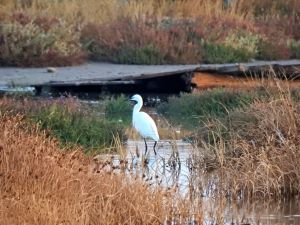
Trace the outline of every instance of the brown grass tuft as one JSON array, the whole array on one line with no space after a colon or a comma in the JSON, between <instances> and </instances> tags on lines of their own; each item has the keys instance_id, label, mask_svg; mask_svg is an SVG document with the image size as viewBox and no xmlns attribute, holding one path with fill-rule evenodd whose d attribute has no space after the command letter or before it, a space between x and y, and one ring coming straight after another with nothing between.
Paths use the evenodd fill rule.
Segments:
<instances>
[{"instance_id":1,"label":"brown grass tuft","mask_svg":"<svg viewBox=\"0 0 300 225\"><path fill-rule=\"evenodd\" d=\"M245 113L249 114L256 122L246 124L238 131L240 135L232 142L234 150L239 156L228 160L226 167L228 174L228 178L232 183L233 188L246 194L269 196L269 197L292 196L299 193L300 185L300 167L299 163L300 159L299 148L300 144L299 140L300 130L299 131L300 121L299 117L300 111L299 105L292 101L290 97L286 96L282 96L278 99L274 99L269 102L255 102Z\"/></svg>"},{"instance_id":2,"label":"brown grass tuft","mask_svg":"<svg viewBox=\"0 0 300 225\"><path fill-rule=\"evenodd\" d=\"M90 165L91 159L83 155L79 148L71 152L66 152L58 148L57 141L45 137L45 134L38 133L38 129L27 124L21 116L12 117L0 114L0 138L1 142L0 153L0 224L162 224L168 213L169 200L164 199L162 190L153 190L139 181L127 179L119 175L102 173L96 174L91 172Z\"/></svg>"},{"instance_id":3,"label":"brown grass tuft","mask_svg":"<svg viewBox=\"0 0 300 225\"><path fill-rule=\"evenodd\" d=\"M216 169L217 174L219 175L218 190L228 191L235 196L246 197L252 197L279 198L291 197L299 194L300 186L300 143L299 139L300 131L300 107L299 102L294 98L298 97L290 91L287 83L274 80L278 87L274 91L274 86L268 90L268 96L257 100L249 106L229 113L225 120L212 122L208 132L210 142L202 141L202 146L205 150L206 159L208 164Z\"/></svg>"}]
</instances>

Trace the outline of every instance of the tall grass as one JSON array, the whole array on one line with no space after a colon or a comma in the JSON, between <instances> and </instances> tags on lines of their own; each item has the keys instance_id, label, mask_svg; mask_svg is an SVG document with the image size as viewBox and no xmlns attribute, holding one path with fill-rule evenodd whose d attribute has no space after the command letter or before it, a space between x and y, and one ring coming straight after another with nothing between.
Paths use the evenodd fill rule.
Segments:
<instances>
[{"instance_id":1,"label":"tall grass","mask_svg":"<svg viewBox=\"0 0 300 225\"><path fill-rule=\"evenodd\" d=\"M121 122L126 125L132 124L131 123L132 111L132 107L130 104L129 100L126 96L122 95L121 95L114 98L106 99L104 103L105 107L105 111L106 117L107 118L110 120Z\"/></svg>"},{"instance_id":2,"label":"tall grass","mask_svg":"<svg viewBox=\"0 0 300 225\"><path fill-rule=\"evenodd\" d=\"M157 111L174 123L178 125L182 125L188 128L196 128L203 125L208 120L214 118L218 119L226 116L228 112L234 109L246 106L252 102L255 97L254 93L247 91L224 89L214 89L210 90L200 91L199 93L187 94L183 94L179 97L170 97L167 102L161 104L157 106Z\"/></svg>"},{"instance_id":3,"label":"tall grass","mask_svg":"<svg viewBox=\"0 0 300 225\"><path fill-rule=\"evenodd\" d=\"M17 49L27 48L28 42L44 54L38 54L52 60L51 64L56 65L63 65L80 63L87 54L90 59L122 63L149 64L175 63L226 62L248 61L254 58L261 59L283 59L299 56L295 54L300 48L297 44L289 44L299 42L299 1L295 0L262 1L254 0L248 1L244 0L234 1L229 5L224 5L223 0L208 1L204 0L171 1L167 0L158 1L154 0L147 1L89 0L83 2L78 0L67 1L15 0L11 1L1 0L0 18L5 26L15 25L14 14L21 13L28 20L28 24L34 24L33 29L28 25L19 26L15 33L22 37L15 48L6 43L14 43L6 29L0 30L0 39L6 36L7 41L0 44L5 49L9 47L10 51L5 58L0 59L1 64L30 65L30 63L25 61L26 57L16 54ZM47 42L54 39L53 44L41 49L40 42L31 42L32 36L43 36ZM42 17L51 28L43 35L43 30L33 22ZM48 22L54 19L59 21L60 26ZM28 51L28 57L36 56L35 52ZM30 30L30 34L24 35L24 30ZM21 57L19 64L13 59ZM37 65L43 63L37 61Z\"/></svg>"},{"instance_id":4,"label":"tall grass","mask_svg":"<svg viewBox=\"0 0 300 225\"><path fill-rule=\"evenodd\" d=\"M280 75L275 75L273 70L267 74L270 78L261 80L261 88L249 90L213 89L191 94L186 94L180 97L173 97L158 107L159 112L176 124L193 130L189 137L199 147L193 159L198 176L210 176L209 180L210 184L200 186L209 188L208 192L221 196L227 196L237 199L270 198L275 199L291 198L299 196L300 178L300 168L299 164L300 156L298 135L299 137L300 113L299 89L290 82L276 78Z\"/></svg>"},{"instance_id":5,"label":"tall grass","mask_svg":"<svg viewBox=\"0 0 300 225\"><path fill-rule=\"evenodd\" d=\"M236 154L241 156L228 161L228 173L234 183L234 189L242 194L250 195L275 196L292 196L298 193L300 185L299 148L298 138L299 132L297 127L299 126L299 112L297 104L293 103L289 98L283 98L267 103L258 103L253 105L250 111L255 117L258 126L254 127L250 125L245 127L249 133L244 137L236 138L236 143L232 146ZM239 168L239 174L230 172L235 171Z\"/></svg>"},{"instance_id":6,"label":"tall grass","mask_svg":"<svg viewBox=\"0 0 300 225\"><path fill-rule=\"evenodd\" d=\"M41 133L39 128L28 124L20 114L13 117L0 113L0 137L1 141L0 150L0 224L7 224L82 224L163 224L166 219L172 217L173 201L173 196L166 197L165 192L158 188L152 189L138 180L126 178L122 175L103 173L92 173L91 166L91 158L84 156L78 148L74 148L72 152L64 152L59 148L55 139L47 138L45 133ZM178 211L183 213L188 211L183 204L178 204Z\"/></svg>"},{"instance_id":7,"label":"tall grass","mask_svg":"<svg viewBox=\"0 0 300 225\"><path fill-rule=\"evenodd\" d=\"M68 111L65 107L54 104L46 108L42 109L38 112L32 115L33 120L37 122L41 128L49 131L52 135L56 137L60 140L62 144L67 145L73 144L80 145L85 149L85 152L92 153L104 151L114 151L113 147L116 138L121 140L122 143L126 140L125 135L124 126L117 122L112 122L96 116L91 114L89 116L79 112L72 112Z\"/></svg>"},{"instance_id":8,"label":"tall grass","mask_svg":"<svg viewBox=\"0 0 300 225\"><path fill-rule=\"evenodd\" d=\"M112 114L117 110L106 107L111 110L108 117L97 115L98 112L94 109L85 105L74 98L70 98L53 100L22 98L5 97L0 100L0 113L9 112L13 114L21 113L34 122L37 123L39 128L45 131L50 135L57 138L63 146L70 146L79 145L83 148L85 153L94 154L104 152L113 152L117 150L114 147L117 141L124 142L126 138L125 131L125 124L117 120L115 115ZM112 101L108 101L107 105L113 105Z\"/></svg>"},{"instance_id":9,"label":"tall grass","mask_svg":"<svg viewBox=\"0 0 300 225\"><path fill-rule=\"evenodd\" d=\"M299 102L294 90L293 93L284 82L277 81L278 86L276 90L272 90L268 89L269 97L256 99L247 107L240 108L232 111L222 120L211 120L207 124L206 128L201 130L197 139L199 145L202 150L201 156L198 159L201 165L208 170L213 169L218 175L217 189L222 191L223 194L228 193L235 197L249 197L282 198L291 197L299 194L300 180L300 168L298 163L300 159L299 148Z\"/></svg>"}]
</instances>

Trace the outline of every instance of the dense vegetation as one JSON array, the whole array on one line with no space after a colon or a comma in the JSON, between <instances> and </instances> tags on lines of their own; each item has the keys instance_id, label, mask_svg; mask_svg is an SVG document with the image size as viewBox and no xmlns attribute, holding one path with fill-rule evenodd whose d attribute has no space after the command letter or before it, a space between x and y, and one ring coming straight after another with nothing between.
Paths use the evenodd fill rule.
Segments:
<instances>
[{"instance_id":1,"label":"dense vegetation","mask_svg":"<svg viewBox=\"0 0 300 225\"><path fill-rule=\"evenodd\" d=\"M199 151L195 160L201 175L203 168L208 172L214 171L218 177L217 191L230 192L233 197L285 198L298 195L300 184L300 169L299 162L300 158L299 139L300 113L299 88L290 89L288 83L275 79L265 86L258 89L246 90L239 90L217 89L209 91L205 91L195 94L186 94L179 98L175 97L170 98L168 103L164 103L158 108L164 116L170 120L177 126L182 126L194 130L188 140L198 145Z\"/></svg>"},{"instance_id":2,"label":"dense vegetation","mask_svg":"<svg viewBox=\"0 0 300 225\"><path fill-rule=\"evenodd\" d=\"M160 112L173 123L190 129L191 140L196 147L189 165L192 172L192 191L187 194L187 198L178 195L177 187L166 190L150 187L139 179L136 173L130 176L125 165L123 173L101 170L97 171L93 165L94 160L82 152L103 152L109 147L115 147L120 143L113 138L115 136L124 137L124 129L128 124L131 109L125 96L107 99L95 106L87 106L73 98L52 100L17 97L4 97L0 99L0 157L0 224L21 224L25 221L31 224L56 224L62 221L79 224L122 224L156 224L169 223L168 218L195 218L199 223L203 220L204 210L201 206L207 198L198 197L207 189L213 197L221 200L215 211L220 224L225 221L223 214L227 204L226 197L231 201L252 199L279 199L298 198L300 187L299 141L300 111L300 90L289 88L289 83L275 79L267 82L260 89L244 90L217 89L191 94L184 94L181 98L171 97L167 103L162 103L158 108ZM186 119L193 114L191 120Z\"/></svg>"},{"instance_id":3,"label":"dense vegetation","mask_svg":"<svg viewBox=\"0 0 300 225\"><path fill-rule=\"evenodd\" d=\"M41 133L39 128L32 125L23 117L19 115L12 116L0 112L0 137L1 141L0 148L0 224L8 224L12 225L23 224L37 225L42 224L52 225L63 224L93 225L106 224L162 224L171 216L174 205L174 199L171 194L166 192L159 188L154 189L144 184L141 180L129 179L123 174L93 173L91 169L92 159L82 154L82 149L75 147L70 151L64 151L65 149L59 147L55 139L47 137L46 133ZM177 204L176 211L184 213L189 211L185 204ZM201 214L196 218L201 222ZM171 197L166 198L167 194Z\"/></svg>"},{"instance_id":4,"label":"dense vegetation","mask_svg":"<svg viewBox=\"0 0 300 225\"><path fill-rule=\"evenodd\" d=\"M205 124L209 119L217 119L223 117L227 115L229 111L248 105L255 99L255 94L248 91L237 90L215 89L210 90L204 90L197 93L189 94L183 94L179 97L170 97L167 102L160 104L157 108L158 112L169 119L174 124L183 126L188 129L194 129Z\"/></svg>"},{"instance_id":5,"label":"dense vegetation","mask_svg":"<svg viewBox=\"0 0 300 225\"><path fill-rule=\"evenodd\" d=\"M0 65L33 66L54 66L71 65L81 63L88 59L121 63L146 64L170 64L181 63L185 64L198 63L218 63L244 61L248 61L252 59L280 59L299 58L300 46L300 3L296 0L261 1L257 0L245 0L233 1L227 6L223 0L191 0L183 1L155 0L143 1L131 0L127 1L113 0L87 0L83 2L79 0L45 1L35 0L0 0Z\"/></svg>"},{"instance_id":6,"label":"dense vegetation","mask_svg":"<svg viewBox=\"0 0 300 225\"><path fill-rule=\"evenodd\" d=\"M27 119L29 119L38 124L38 127L59 140L62 146L69 146L69 147L77 145L81 146L85 152L91 154L103 152L112 152L116 151L115 147L118 142L123 143L126 139L125 129L129 122L130 115L130 105L128 101L125 97L122 96L115 99L108 99L102 104L98 106L90 106L80 102L74 98L63 98L55 100L37 99L23 97L19 98L15 97L5 97L0 100L0 114L7 112L9 112L14 115L19 114L25 115ZM122 115L120 115L120 111L122 111Z\"/></svg>"}]
</instances>

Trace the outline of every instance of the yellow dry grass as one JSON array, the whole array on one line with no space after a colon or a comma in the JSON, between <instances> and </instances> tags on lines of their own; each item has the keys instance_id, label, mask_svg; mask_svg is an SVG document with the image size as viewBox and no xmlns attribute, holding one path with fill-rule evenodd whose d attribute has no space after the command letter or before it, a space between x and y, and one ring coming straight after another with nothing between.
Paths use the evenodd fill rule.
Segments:
<instances>
[{"instance_id":1,"label":"yellow dry grass","mask_svg":"<svg viewBox=\"0 0 300 225\"><path fill-rule=\"evenodd\" d=\"M171 209L170 205L173 198L165 198L163 192L159 189L151 189L140 181L119 175L103 173L93 173L90 167L91 159L83 155L79 148L72 151L66 151L59 149L56 141L48 138L35 127L29 126L22 116L9 116L1 114L0 119L0 206L0 224L41 224L45 225L50 224L162 224Z\"/></svg>"},{"instance_id":2,"label":"yellow dry grass","mask_svg":"<svg viewBox=\"0 0 300 225\"><path fill-rule=\"evenodd\" d=\"M210 161L215 160L218 165L216 170L219 177L218 190L229 191L236 197L283 198L298 196L300 188L300 144L299 140L300 130L300 116L299 94L293 93L288 82L279 80L274 78L272 83L267 87L265 86L270 97L263 99L258 99L248 107L229 113L228 117L226 121L215 121L216 125L212 125L211 132L212 143L203 143L204 151L213 155L209 157Z\"/></svg>"},{"instance_id":3,"label":"yellow dry grass","mask_svg":"<svg viewBox=\"0 0 300 225\"><path fill-rule=\"evenodd\" d=\"M231 7L224 10L223 0L189 0L183 1L155 0L143 1L131 0L127 1L111 0L88 0L84 1L78 0L53 0L49 1L41 0L0 0L0 11L7 13L14 10L25 9L30 15L46 15L64 18L71 22L90 22L99 24L114 21L123 17L137 18L148 17L154 17L159 20L166 16L173 16L179 18L183 17L192 18L203 16L207 19L217 16L221 18L230 17L236 20L254 19L255 15L260 9L265 10L266 17L277 17L280 6L283 10L292 10L292 15L297 15L297 9L300 3L296 0L290 0L286 1L282 0L276 1L268 0L263 2L256 0L247 1L249 0L232 1Z\"/></svg>"},{"instance_id":4,"label":"yellow dry grass","mask_svg":"<svg viewBox=\"0 0 300 225\"><path fill-rule=\"evenodd\" d=\"M298 195L300 187L300 152L299 145L300 147L299 136L300 132L299 128L300 124L299 115L300 113L298 104L291 100L290 96L282 95L279 99L275 99L269 102L255 102L245 113L252 115L258 122L251 125L246 125L240 128L239 133L244 133L244 137L236 137L231 143L231 148L235 149L236 153L241 156L228 159L224 166L229 180L232 181L232 187L238 193L242 193L248 196L281 197L288 197Z\"/></svg>"},{"instance_id":5,"label":"yellow dry grass","mask_svg":"<svg viewBox=\"0 0 300 225\"><path fill-rule=\"evenodd\" d=\"M108 22L112 19L117 17L120 5L119 5L117 0L100 0L102 1L94 0L83 1L77 0L60 1L54 0L50 1L38 0L29 0L27 1L23 0L19 1L19 0L8 1L2 0L2 7L0 7L0 11L7 13L12 12L18 10L25 10L27 14L33 16L37 16L56 17L64 19L72 24L77 24L83 22L90 22L103 23Z\"/></svg>"}]
</instances>

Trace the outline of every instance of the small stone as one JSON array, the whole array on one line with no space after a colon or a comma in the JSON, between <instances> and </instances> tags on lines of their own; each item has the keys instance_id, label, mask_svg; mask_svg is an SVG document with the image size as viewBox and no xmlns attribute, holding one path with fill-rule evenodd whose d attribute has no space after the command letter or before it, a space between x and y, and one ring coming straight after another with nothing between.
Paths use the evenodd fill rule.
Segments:
<instances>
[{"instance_id":1,"label":"small stone","mask_svg":"<svg viewBox=\"0 0 300 225\"><path fill-rule=\"evenodd\" d=\"M54 73L58 70L56 68L52 67L48 67L47 70L48 73Z\"/></svg>"}]
</instances>

